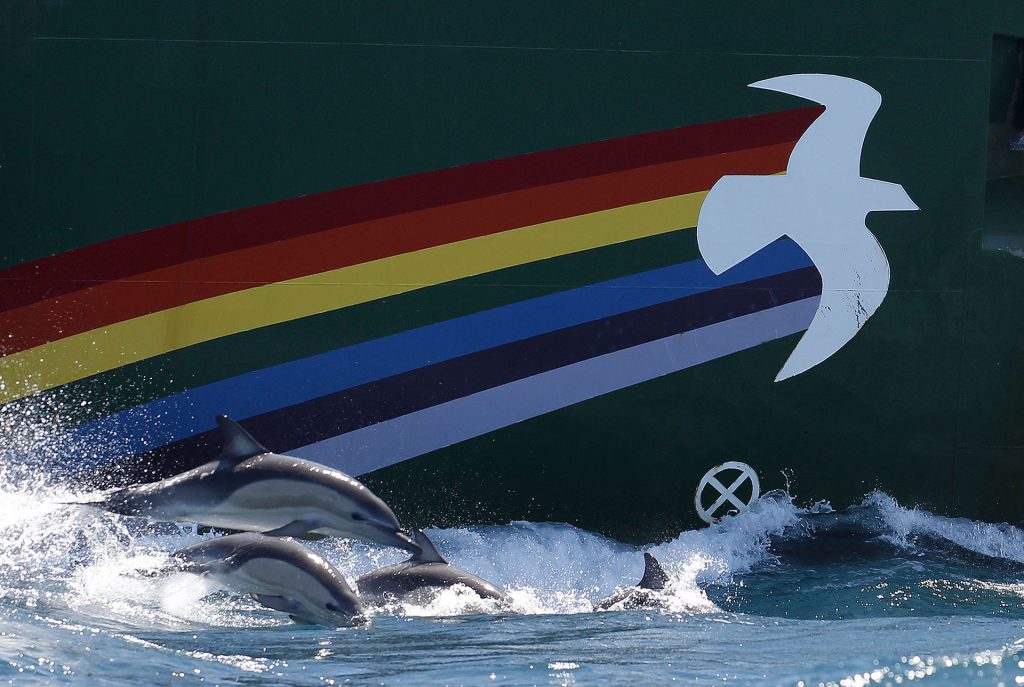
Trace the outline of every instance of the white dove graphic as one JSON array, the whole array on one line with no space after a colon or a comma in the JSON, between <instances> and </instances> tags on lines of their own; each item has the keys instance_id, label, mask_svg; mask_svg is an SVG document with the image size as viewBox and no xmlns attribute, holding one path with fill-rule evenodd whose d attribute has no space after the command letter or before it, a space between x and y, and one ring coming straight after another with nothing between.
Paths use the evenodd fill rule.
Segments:
<instances>
[{"instance_id":1,"label":"white dove graphic","mask_svg":"<svg viewBox=\"0 0 1024 687\"><path fill-rule=\"evenodd\" d=\"M749 86L789 94L824 104L826 109L799 139L790 157L785 176L724 176L712 187L700 211L697 229L698 248L713 273L720 274L786 234L812 259L822 278L822 295L813 320L774 381L781 381L807 370L828 358L852 338L886 298L891 273L884 251L864 222L868 212L919 210L900 184L860 177L861 152L868 127L881 105L881 96L874 88L854 79L824 74L795 74L759 81Z\"/></svg>"}]
</instances>

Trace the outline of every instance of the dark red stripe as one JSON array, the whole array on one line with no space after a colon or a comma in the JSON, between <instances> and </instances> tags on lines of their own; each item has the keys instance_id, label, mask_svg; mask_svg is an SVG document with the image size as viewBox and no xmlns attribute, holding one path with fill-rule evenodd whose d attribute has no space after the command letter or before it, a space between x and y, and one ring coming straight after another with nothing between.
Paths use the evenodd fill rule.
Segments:
<instances>
[{"instance_id":1,"label":"dark red stripe","mask_svg":"<svg viewBox=\"0 0 1024 687\"><path fill-rule=\"evenodd\" d=\"M2 270L0 280L17 280L16 288L0 288L0 310L10 309L105 282L193 260L369 220L532 187L692 157L699 157L796 139L824 109L811 107L795 110L679 128L517 156L377 182L232 211L127 235Z\"/></svg>"}]
</instances>

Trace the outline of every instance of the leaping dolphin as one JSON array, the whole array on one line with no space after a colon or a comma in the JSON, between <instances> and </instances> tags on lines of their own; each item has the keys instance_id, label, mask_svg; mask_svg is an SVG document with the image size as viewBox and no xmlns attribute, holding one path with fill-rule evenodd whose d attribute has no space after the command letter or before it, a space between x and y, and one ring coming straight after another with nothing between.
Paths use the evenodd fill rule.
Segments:
<instances>
[{"instance_id":1,"label":"leaping dolphin","mask_svg":"<svg viewBox=\"0 0 1024 687\"><path fill-rule=\"evenodd\" d=\"M881 95L870 86L854 79L824 74L794 74L755 82L751 87L785 93L824 104L826 109L796 143L784 176L724 176L711 188L700 210L697 229L698 248L713 273L720 274L786 234L806 252L822 276L822 295L812 322L776 378L777 382L805 371L828 358L852 338L886 298L891 272L883 249L864 223L868 212L919 210L901 185L859 176L861 155L866 132L881 104Z\"/></svg>"},{"instance_id":2,"label":"leaping dolphin","mask_svg":"<svg viewBox=\"0 0 1024 687\"><path fill-rule=\"evenodd\" d=\"M660 606L664 604L665 597L662 591L668 583L669 578L653 555L649 553L644 553L645 567L644 574L638 585L617 592L595 604L594 609L598 611L605 611L614 609L631 610Z\"/></svg>"},{"instance_id":3,"label":"leaping dolphin","mask_svg":"<svg viewBox=\"0 0 1024 687\"><path fill-rule=\"evenodd\" d=\"M403 532L393 511L364 485L345 473L311 461L271 453L233 420L222 415L216 418L223 434L223 450L217 460L161 481L116 490L99 501L87 503L119 514L140 516L159 521L181 521L225 529L260 532L272 536L300 536L319 535L353 538L419 552L419 547Z\"/></svg>"},{"instance_id":4,"label":"leaping dolphin","mask_svg":"<svg viewBox=\"0 0 1024 687\"><path fill-rule=\"evenodd\" d=\"M254 533L239 533L193 544L174 553L173 557L182 571L211 577L232 591L249 595L263 606L286 613L296 622L338 627L366 621L360 601L339 572L318 554L291 540L274 538Z\"/></svg>"},{"instance_id":5,"label":"leaping dolphin","mask_svg":"<svg viewBox=\"0 0 1024 687\"><path fill-rule=\"evenodd\" d=\"M360 596L369 602L380 603L390 598L399 599L422 592L436 591L458 585L466 586L482 598L508 601L508 597L501 589L477 576L450 565L439 553L433 544L422 531L417 529L413 531L414 539L421 549L420 553L415 554L407 561L372 571L357 578L356 583Z\"/></svg>"}]
</instances>

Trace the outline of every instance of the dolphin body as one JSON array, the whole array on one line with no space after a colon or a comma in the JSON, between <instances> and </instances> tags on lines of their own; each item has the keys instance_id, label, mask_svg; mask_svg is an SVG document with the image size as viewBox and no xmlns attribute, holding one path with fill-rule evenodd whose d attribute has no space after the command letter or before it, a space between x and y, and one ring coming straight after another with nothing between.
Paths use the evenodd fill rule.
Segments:
<instances>
[{"instance_id":1,"label":"dolphin body","mask_svg":"<svg viewBox=\"0 0 1024 687\"><path fill-rule=\"evenodd\" d=\"M594 609L598 611L617 610L631 610L655 607L664 605L665 597L662 591L668 582L668 577L655 557L649 553L644 553L645 565L644 574L638 585L624 590L620 590L595 604Z\"/></svg>"},{"instance_id":2,"label":"dolphin body","mask_svg":"<svg viewBox=\"0 0 1024 687\"><path fill-rule=\"evenodd\" d=\"M223 450L217 460L161 481L119 489L96 501L86 503L119 514L145 517L151 520L192 522L211 527L263 533L267 535L304 537L331 536L357 539L417 552L419 548L402 530L393 511L364 485L345 473L311 461L271 453L234 421L224 415L216 417L223 435Z\"/></svg>"},{"instance_id":3,"label":"dolphin body","mask_svg":"<svg viewBox=\"0 0 1024 687\"><path fill-rule=\"evenodd\" d=\"M414 530L414 540L422 550L407 561L375 570L356 578L356 586L362 598L369 602L380 603L390 598L400 599L412 595L445 589L460 584L469 588L482 598L508 602L509 598L501 589L479 577L450 565L439 553L433 544L421 530Z\"/></svg>"},{"instance_id":4,"label":"dolphin body","mask_svg":"<svg viewBox=\"0 0 1024 687\"><path fill-rule=\"evenodd\" d=\"M287 613L293 621L308 624L317 624L333 627L362 623L366 621L360 601L339 572L323 558L295 541L270 537L254 533L239 533L197 543L173 553L173 557L182 571L211 577L233 591L246 593L263 606Z\"/></svg>"}]
</instances>

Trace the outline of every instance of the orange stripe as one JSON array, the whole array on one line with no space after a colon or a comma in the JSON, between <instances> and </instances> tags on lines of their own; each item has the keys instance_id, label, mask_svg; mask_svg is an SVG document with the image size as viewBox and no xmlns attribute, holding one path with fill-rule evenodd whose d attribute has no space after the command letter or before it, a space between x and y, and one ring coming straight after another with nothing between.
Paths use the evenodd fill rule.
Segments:
<instances>
[{"instance_id":1,"label":"orange stripe","mask_svg":"<svg viewBox=\"0 0 1024 687\"><path fill-rule=\"evenodd\" d=\"M102 284L0 313L0 329L9 335L0 342L0 355L8 355L50 342L129 319L242 290L497 232L706 189L725 173L768 174L784 168L794 144L790 142L718 155L672 162L566 182L379 219L193 261Z\"/></svg>"}]
</instances>

